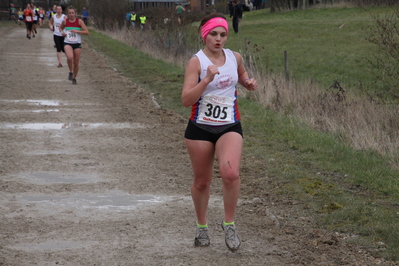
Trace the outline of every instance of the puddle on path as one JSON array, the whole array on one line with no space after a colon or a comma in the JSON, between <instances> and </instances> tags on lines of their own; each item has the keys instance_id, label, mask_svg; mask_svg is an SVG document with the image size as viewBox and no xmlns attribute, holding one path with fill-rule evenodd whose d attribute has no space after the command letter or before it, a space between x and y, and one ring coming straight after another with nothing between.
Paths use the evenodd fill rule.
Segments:
<instances>
[{"instance_id":1,"label":"puddle on path","mask_svg":"<svg viewBox=\"0 0 399 266\"><path fill-rule=\"evenodd\" d=\"M36 110L6 110L1 112L8 113L20 113L25 112L23 113L29 112L34 113L38 113L55 112L60 112L60 109L40 109Z\"/></svg>"},{"instance_id":2,"label":"puddle on path","mask_svg":"<svg viewBox=\"0 0 399 266\"><path fill-rule=\"evenodd\" d=\"M143 205L154 204L170 201L173 197L148 195L133 195L122 192L114 191L113 192L100 194L85 193L81 193L67 196L53 195L21 196L21 199L30 203L34 203L47 206L66 207L88 209L86 208L105 209L114 209L122 211L131 210Z\"/></svg>"},{"instance_id":3,"label":"puddle on path","mask_svg":"<svg viewBox=\"0 0 399 266\"><path fill-rule=\"evenodd\" d=\"M142 124L138 123L33 123L15 124L7 123L5 124L0 124L0 129L16 129L39 130L59 130L66 129L87 128L92 129L101 127L106 128L119 129L123 129L127 128L136 129L146 128L146 126Z\"/></svg>"},{"instance_id":4,"label":"puddle on path","mask_svg":"<svg viewBox=\"0 0 399 266\"><path fill-rule=\"evenodd\" d=\"M47 106L57 106L66 105L66 104L60 101L56 100L37 100L25 99L23 100L0 100L3 102L20 103L26 103L34 105Z\"/></svg>"},{"instance_id":5,"label":"puddle on path","mask_svg":"<svg viewBox=\"0 0 399 266\"><path fill-rule=\"evenodd\" d=\"M49 112L58 112L61 110L57 109L49 109L43 110L45 109L41 110L35 110L31 111L34 113Z\"/></svg>"},{"instance_id":6,"label":"puddle on path","mask_svg":"<svg viewBox=\"0 0 399 266\"><path fill-rule=\"evenodd\" d=\"M78 174L68 173L68 174L56 172L35 172L31 173L24 173L19 176L31 183L42 184L54 184L58 183L75 184L97 182L99 179L97 175Z\"/></svg>"},{"instance_id":7,"label":"puddle on path","mask_svg":"<svg viewBox=\"0 0 399 266\"><path fill-rule=\"evenodd\" d=\"M51 82L58 82L56 83L61 82L66 80L64 79L49 79L46 81Z\"/></svg>"}]
</instances>

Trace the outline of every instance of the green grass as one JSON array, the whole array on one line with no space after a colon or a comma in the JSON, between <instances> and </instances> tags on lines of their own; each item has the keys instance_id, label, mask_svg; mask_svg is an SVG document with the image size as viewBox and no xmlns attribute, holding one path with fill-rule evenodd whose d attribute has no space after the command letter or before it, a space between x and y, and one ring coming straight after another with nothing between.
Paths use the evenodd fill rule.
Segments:
<instances>
[{"instance_id":1,"label":"green grass","mask_svg":"<svg viewBox=\"0 0 399 266\"><path fill-rule=\"evenodd\" d=\"M184 70L165 63L163 61L154 59L149 56L122 43L109 38L98 32L91 30L88 37L84 36L87 43L98 52L106 54L112 65L126 76L132 78L135 82L148 91L154 93L160 105L166 108L174 109L181 114L185 114L186 110L182 105L178 105L181 101L178 91L182 87L184 75Z\"/></svg>"},{"instance_id":2,"label":"green grass","mask_svg":"<svg viewBox=\"0 0 399 266\"><path fill-rule=\"evenodd\" d=\"M246 12L240 27L240 32L237 36L231 30L228 46L235 50L244 50L245 39L250 40L250 47L252 52L260 55L260 62L265 65L268 61L269 70L276 72L284 72L284 50L288 51L289 61L289 69L293 78L312 78L325 87L332 85L334 80L338 80L345 89L359 87L359 81L371 87L375 79L371 72L365 59L370 58L372 54L377 52L377 47L365 40L366 30L373 22L370 13L384 15L388 12L392 12L392 8L380 7L371 9L357 8L332 8L301 10L289 12L271 13L267 10L261 10L253 12ZM257 43L258 53L253 47Z\"/></svg>"},{"instance_id":3,"label":"green grass","mask_svg":"<svg viewBox=\"0 0 399 266\"><path fill-rule=\"evenodd\" d=\"M372 151L357 151L346 146L341 142L339 137L314 131L306 125L262 107L258 104L246 99L240 99L240 107L245 135L244 157L255 158L258 165L253 171L259 180L266 175L273 181L267 186L253 187L254 196L260 196L272 189L283 197L292 197L302 203L311 213L316 215L321 226L337 231L359 235L356 242L373 249L376 254L392 260L399 260L399 235L397 231L399 196L399 171L392 168L387 160ZM169 108L188 118L189 108L182 108L180 96L184 70L151 57L92 30L91 35L84 38L90 47L107 57L113 67L142 87L155 94L162 107ZM317 47L304 32L309 32L306 25L318 18L318 24L340 27L342 18L352 21L347 24L360 28L370 21L360 19L366 17L366 11L359 9L332 9L330 10L312 10L273 14L258 12L246 16L246 22L241 25L242 33L239 38L245 37L247 27L262 27L256 23L264 20L266 34L257 34L257 41L266 43L268 55L278 57L279 51L290 50L297 46L298 51L303 50L299 44L289 43L290 38L284 35L296 36ZM353 46L343 45L330 54L328 48L324 48L325 55L321 52L303 54L299 52L309 66L318 65L318 69L311 69L302 73L304 77L310 73L319 73L325 80L340 73L326 74L334 63L328 63L329 59L339 64L335 56L340 51L341 60L352 57L348 55L368 45L364 43ZM362 76L365 68L363 63L353 65L349 62L342 62L348 68L343 76ZM337 34L328 34L327 26L324 27L325 34L319 42L324 45L341 43L335 39L345 39ZM304 18L295 27L301 27L303 32L285 29L283 25L295 22L300 17ZM360 33L351 33L347 31L346 36L361 42ZM385 242L387 249L374 249L377 241ZM238 40L238 36L232 36L233 42ZM276 39L280 34L281 45ZM357 54L354 59L363 57ZM328 58L326 64L322 58Z\"/></svg>"},{"instance_id":4,"label":"green grass","mask_svg":"<svg viewBox=\"0 0 399 266\"><path fill-rule=\"evenodd\" d=\"M254 156L263 160L262 164L268 166L264 173L257 176L267 176L275 181L274 185L282 195L291 196L295 199L300 201L313 213L317 213L320 225L336 231L357 234L361 236L358 240L364 245L369 246L378 241L384 242L388 247L387 251L382 249L379 255L392 259L398 260L399 242L399 236L396 232L397 223L399 218L398 212L399 200L398 182L399 172L391 168L387 160L373 152L363 152L354 150L340 143L335 137L314 131L306 126L262 108L247 100L240 100L241 110L243 117L243 126L245 130L245 156Z\"/></svg>"}]
</instances>

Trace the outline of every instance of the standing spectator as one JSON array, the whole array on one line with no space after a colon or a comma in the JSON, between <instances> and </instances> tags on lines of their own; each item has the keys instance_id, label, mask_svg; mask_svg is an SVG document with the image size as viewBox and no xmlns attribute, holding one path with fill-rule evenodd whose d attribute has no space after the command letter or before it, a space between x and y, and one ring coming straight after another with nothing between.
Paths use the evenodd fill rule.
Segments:
<instances>
[{"instance_id":1,"label":"standing spectator","mask_svg":"<svg viewBox=\"0 0 399 266\"><path fill-rule=\"evenodd\" d=\"M178 3L178 4L175 9L177 14L178 19L178 23L181 24L183 12L185 11L185 8L180 4L182 3Z\"/></svg>"},{"instance_id":2,"label":"standing spectator","mask_svg":"<svg viewBox=\"0 0 399 266\"><path fill-rule=\"evenodd\" d=\"M146 19L147 19L145 15L143 13L140 17L140 22L141 30L144 31L145 29Z\"/></svg>"},{"instance_id":3,"label":"standing spectator","mask_svg":"<svg viewBox=\"0 0 399 266\"><path fill-rule=\"evenodd\" d=\"M266 6L267 0L261 0L263 1L259 0L257 1L259 2L258 5L257 9L265 8Z\"/></svg>"},{"instance_id":4,"label":"standing spectator","mask_svg":"<svg viewBox=\"0 0 399 266\"><path fill-rule=\"evenodd\" d=\"M137 17L137 13L136 15L135 11L132 11L130 18L131 23L133 28L135 28L136 21Z\"/></svg>"},{"instance_id":5,"label":"standing spectator","mask_svg":"<svg viewBox=\"0 0 399 266\"><path fill-rule=\"evenodd\" d=\"M83 7L82 13L83 21L87 27L88 23L89 13L87 9L85 8L87 7Z\"/></svg>"},{"instance_id":6,"label":"standing spectator","mask_svg":"<svg viewBox=\"0 0 399 266\"><path fill-rule=\"evenodd\" d=\"M26 37L29 39L31 39L32 30L33 22L33 11L30 4L27 4L26 9L24 11L24 19L26 27L27 33Z\"/></svg>"},{"instance_id":7,"label":"standing spectator","mask_svg":"<svg viewBox=\"0 0 399 266\"><path fill-rule=\"evenodd\" d=\"M127 12L125 16L126 22L126 26L129 27L131 22L131 13L129 12Z\"/></svg>"},{"instance_id":8,"label":"standing spectator","mask_svg":"<svg viewBox=\"0 0 399 266\"><path fill-rule=\"evenodd\" d=\"M232 18L232 22L234 31L236 33L238 33L238 25L242 18L242 13L243 13L242 9L242 5L239 2L239 0L233 0L231 5L230 6L230 18Z\"/></svg>"}]
</instances>

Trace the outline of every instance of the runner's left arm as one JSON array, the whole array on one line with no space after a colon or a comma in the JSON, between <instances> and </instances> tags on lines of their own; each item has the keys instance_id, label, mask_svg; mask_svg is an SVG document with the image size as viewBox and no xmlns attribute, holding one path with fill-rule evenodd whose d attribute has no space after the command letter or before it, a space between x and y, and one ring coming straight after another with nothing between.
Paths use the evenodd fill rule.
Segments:
<instances>
[{"instance_id":1,"label":"runner's left arm","mask_svg":"<svg viewBox=\"0 0 399 266\"><path fill-rule=\"evenodd\" d=\"M80 34L83 35L89 35L89 31L88 31L87 27L83 21L84 20L79 20L79 24L82 30L77 32Z\"/></svg>"},{"instance_id":2,"label":"runner's left arm","mask_svg":"<svg viewBox=\"0 0 399 266\"><path fill-rule=\"evenodd\" d=\"M234 52L234 54L236 58L238 66L237 68L238 78L238 82L242 85L248 90L253 91L257 89L258 85L255 79L251 78L249 78L248 74L245 68L243 60L241 54Z\"/></svg>"},{"instance_id":3,"label":"runner's left arm","mask_svg":"<svg viewBox=\"0 0 399 266\"><path fill-rule=\"evenodd\" d=\"M79 25L81 28L80 32L79 30L76 30L74 29L69 32L76 33L83 35L89 35L89 32L84 22L82 21L84 20L79 19Z\"/></svg>"}]
</instances>

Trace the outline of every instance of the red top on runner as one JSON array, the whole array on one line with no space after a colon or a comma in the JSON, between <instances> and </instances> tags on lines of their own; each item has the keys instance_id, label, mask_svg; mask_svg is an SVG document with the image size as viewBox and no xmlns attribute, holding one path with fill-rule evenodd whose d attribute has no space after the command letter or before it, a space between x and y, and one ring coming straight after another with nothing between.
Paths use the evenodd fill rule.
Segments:
<instances>
[{"instance_id":1,"label":"red top on runner","mask_svg":"<svg viewBox=\"0 0 399 266\"><path fill-rule=\"evenodd\" d=\"M27 22L33 22L33 12L34 11L25 9L24 12L24 21Z\"/></svg>"}]
</instances>

